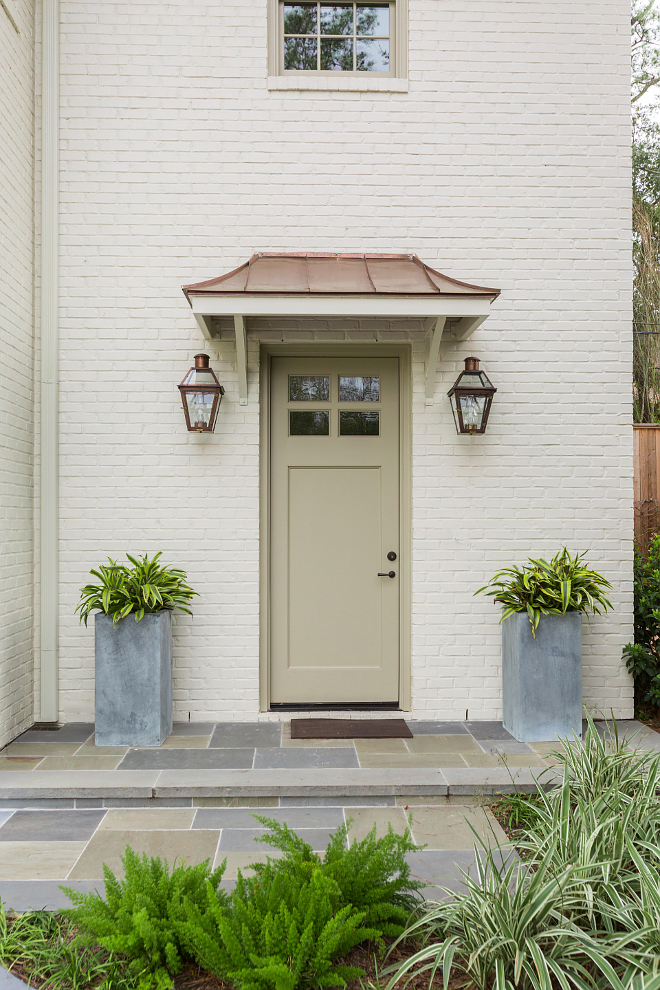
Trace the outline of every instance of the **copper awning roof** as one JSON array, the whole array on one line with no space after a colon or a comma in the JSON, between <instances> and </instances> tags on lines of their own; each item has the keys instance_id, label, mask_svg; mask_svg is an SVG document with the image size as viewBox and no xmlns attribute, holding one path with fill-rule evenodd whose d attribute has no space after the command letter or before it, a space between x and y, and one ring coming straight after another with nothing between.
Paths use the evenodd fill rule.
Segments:
<instances>
[{"instance_id":1,"label":"copper awning roof","mask_svg":"<svg viewBox=\"0 0 660 990\"><path fill-rule=\"evenodd\" d=\"M214 279L181 287L192 306L191 295L218 296L274 295L367 296L381 295L410 297L485 298L492 302L501 290L461 282L437 272L413 254L282 253L258 252L238 268Z\"/></svg>"}]
</instances>

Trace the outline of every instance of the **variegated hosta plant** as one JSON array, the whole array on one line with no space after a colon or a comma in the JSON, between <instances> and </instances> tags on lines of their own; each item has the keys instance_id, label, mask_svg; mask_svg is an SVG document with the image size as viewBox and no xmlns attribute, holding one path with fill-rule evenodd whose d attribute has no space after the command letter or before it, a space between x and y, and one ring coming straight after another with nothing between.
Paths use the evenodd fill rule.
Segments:
<instances>
[{"instance_id":1,"label":"variegated hosta plant","mask_svg":"<svg viewBox=\"0 0 660 990\"><path fill-rule=\"evenodd\" d=\"M534 636L542 615L580 612L600 614L613 607L606 593L613 586L599 573L586 566L583 562L586 553L572 555L565 547L550 560L530 558L523 569L515 566L499 570L487 585L479 589L475 594L484 593L490 595L505 608L500 622L515 613L527 612Z\"/></svg>"},{"instance_id":2,"label":"variegated hosta plant","mask_svg":"<svg viewBox=\"0 0 660 990\"><path fill-rule=\"evenodd\" d=\"M133 612L137 623L147 614L163 610L178 610L191 614L190 603L193 596L198 594L187 585L185 572L178 568L163 566L158 563L161 553L157 553L150 561L147 555L139 559L126 555L131 567L116 562L109 557L109 563L90 573L99 580L99 584L89 584L81 589L81 599L75 611L80 613L80 621L86 624L91 613L96 610L113 616L113 625Z\"/></svg>"}]
</instances>

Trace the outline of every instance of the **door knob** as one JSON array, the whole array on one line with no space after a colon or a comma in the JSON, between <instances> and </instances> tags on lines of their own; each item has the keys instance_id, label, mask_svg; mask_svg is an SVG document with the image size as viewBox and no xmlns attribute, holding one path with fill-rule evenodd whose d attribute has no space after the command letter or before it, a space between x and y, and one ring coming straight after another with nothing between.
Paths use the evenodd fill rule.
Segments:
<instances>
[{"instance_id":1,"label":"door knob","mask_svg":"<svg viewBox=\"0 0 660 990\"><path fill-rule=\"evenodd\" d=\"M378 576L386 576L390 578L393 578L397 575L395 575L395 571L390 571L388 572L378 572Z\"/></svg>"}]
</instances>

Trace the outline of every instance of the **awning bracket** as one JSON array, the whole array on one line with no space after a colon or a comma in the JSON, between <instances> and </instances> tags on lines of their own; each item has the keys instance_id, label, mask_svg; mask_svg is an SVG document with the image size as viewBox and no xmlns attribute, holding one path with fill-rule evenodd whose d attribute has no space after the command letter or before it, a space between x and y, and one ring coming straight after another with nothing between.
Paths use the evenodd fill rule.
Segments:
<instances>
[{"instance_id":1,"label":"awning bracket","mask_svg":"<svg viewBox=\"0 0 660 990\"><path fill-rule=\"evenodd\" d=\"M239 402L240 405L247 405L248 401L247 388L247 345L245 323L243 315L234 315L234 321L236 348L236 360L238 380Z\"/></svg>"},{"instance_id":2,"label":"awning bracket","mask_svg":"<svg viewBox=\"0 0 660 990\"><path fill-rule=\"evenodd\" d=\"M446 317L438 317L433 328L429 341L429 347L426 368L426 405L432 405L434 400L435 384L437 367L440 347L446 321Z\"/></svg>"}]
</instances>

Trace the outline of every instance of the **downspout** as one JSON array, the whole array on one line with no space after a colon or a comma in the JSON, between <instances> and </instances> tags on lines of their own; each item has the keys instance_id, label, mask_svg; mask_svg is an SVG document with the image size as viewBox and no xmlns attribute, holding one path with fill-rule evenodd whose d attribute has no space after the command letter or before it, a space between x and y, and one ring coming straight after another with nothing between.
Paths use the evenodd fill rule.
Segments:
<instances>
[{"instance_id":1,"label":"downspout","mask_svg":"<svg viewBox=\"0 0 660 990\"><path fill-rule=\"evenodd\" d=\"M40 680L40 723L57 722L59 714L58 691L58 385L59 313L59 0L42 0L42 81L41 234L41 286L40 389L41 408L40 423L40 644L41 675Z\"/></svg>"}]
</instances>

